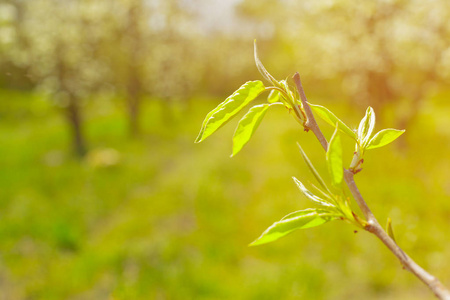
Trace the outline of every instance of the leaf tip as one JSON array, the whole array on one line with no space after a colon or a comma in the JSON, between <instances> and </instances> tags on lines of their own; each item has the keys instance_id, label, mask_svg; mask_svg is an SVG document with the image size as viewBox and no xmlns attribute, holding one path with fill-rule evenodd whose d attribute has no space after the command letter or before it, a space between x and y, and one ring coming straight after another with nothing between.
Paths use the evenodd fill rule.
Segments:
<instances>
[{"instance_id":1,"label":"leaf tip","mask_svg":"<svg viewBox=\"0 0 450 300\"><path fill-rule=\"evenodd\" d=\"M292 178L295 184L298 185L300 184L298 183L301 183L297 178L293 176Z\"/></svg>"},{"instance_id":2,"label":"leaf tip","mask_svg":"<svg viewBox=\"0 0 450 300\"><path fill-rule=\"evenodd\" d=\"M252 247L257 246L265 243L263 242L262 241L261 243L260 238L259 238L255 240L249 244L248 243L248 247Z\"/></svg>"}]
</instances>

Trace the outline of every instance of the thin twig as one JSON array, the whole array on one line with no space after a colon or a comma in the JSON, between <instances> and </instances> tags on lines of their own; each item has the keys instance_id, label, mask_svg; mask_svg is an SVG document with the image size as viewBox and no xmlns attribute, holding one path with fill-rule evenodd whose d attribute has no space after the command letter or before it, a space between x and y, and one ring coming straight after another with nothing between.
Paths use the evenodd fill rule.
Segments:
<instances>
[{"instance_id":1,"label":"thin twig","mask_svg":"<svg viewBox=\"0 0 450 300\"><path fill-rule=\"evenodd\" d=\"M365 216L368 222L365 229L378 237L400 261L403 266L417 277L429 287L438 298L447 300L450 299L450 293L437 278L430 274L411 259L396 243L383 229L364 200L358 189L354 180L354 175L350 170L344 169L344 178L352 194L361 210Z\"/></svg>"},{"instance_id":2,"label":"thin twig","mask_svg":"<svg viewBox=\"0 0 450 300\"><path fill-rule=\"evenodd\" d=\"M299 73L297 71L293 77L293 79L296 85L298 91L303 105L303 108L306 114L307 120L305 124L305 129L311 129L311 130L315 135L326 152L328 147L328 143L326 139L320 129L317 123L314 118L314 116L310 107L303 89Z\"/></svg>"},{"instance_id":3,"label":"thin twig","mask_svg":"<svg viewBox=\"0 0 450 300\"><path fill-rule=\"evenodd\" d=\"M431 290L439 299L450 300L450 292L437 278L430 274L409 257L384 230L375 217L362 196L354 180L354 175L352 171L344 169L344 179L352 194L356 202L367 220L367 225L365 225L365 230L372 233L380 239L387 247L399 260L403 266L417 277L428 286ZM299 74L297 73L292 77L296 85L307 117L306 126L313 131L313 132L326 152L329 145L328 144L316 121L305 95L301 82Z\"/></svg>"},{"instance_id":4,"label":"thin twig","mask_svg":"<svg viewBox=\"0 0 450 300\"><path fill-rule=\"evenodd\" d=\"M352 193L352 194L354 198L361 210L364 215L364 216L369 223L373 222L377 222L375 217L360 193L358 188L355 183L353 175L354 175L352 171L345 169L344 170L344 178L347 185Z\"/></svg>"}]
</instances>

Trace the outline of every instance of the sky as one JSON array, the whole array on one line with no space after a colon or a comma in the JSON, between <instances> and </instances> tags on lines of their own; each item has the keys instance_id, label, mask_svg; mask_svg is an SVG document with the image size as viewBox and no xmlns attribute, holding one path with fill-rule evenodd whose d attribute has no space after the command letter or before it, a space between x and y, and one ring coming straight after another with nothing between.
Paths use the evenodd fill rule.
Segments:
<instances>
[{"instance_id":1,"label":"sky","mask_svg":"<svg viewBox=\"0 0 450 300\"><path fill-rule=\"evenodd\" d=\"M259 26L253 22L241 19L237 17L234 11L236 5L243 1L241 0L185 0L183 1L187 8L197 14L197 20L202 30L207 33L214 32L221 32L235 36L242 36L255 35L255 30L257 31Z\"/></svg>"}]
</instances>

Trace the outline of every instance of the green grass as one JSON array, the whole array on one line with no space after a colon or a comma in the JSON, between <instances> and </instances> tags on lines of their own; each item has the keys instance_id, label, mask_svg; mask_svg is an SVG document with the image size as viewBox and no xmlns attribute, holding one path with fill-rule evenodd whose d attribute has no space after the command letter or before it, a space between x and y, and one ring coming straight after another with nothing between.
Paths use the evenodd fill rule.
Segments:
<instances>
[{"instance_id":1,"label":"green grass","mask_svg":"<svg viewBox=\"0 0 450 300\"><path fill-rule=\"evenodd\" d=\"M299 141L319 170L325 174L324 153L311 134L305 134L281 107L269 112L250 143L234 158L229 158L235 121L199 145L193 143L205 114L221 100L193 100L181 109L167 108L157 101L147 101L143 114L144 134L138 140L127 137L127 123L119 103L99 99L88 104L85 129L91 151L86 159L79 161L71 157L67 125L58 110L36 95L2 91L0 138L0 298L5 299L434 299L425 286L402 268L393 256L375 238L364 232L355 233L350 225L337 221L315 228L296 232L274 243L258 247L246 247L268 226L289 212L310 206L291 180L291 175L305 181L312 179L296 148L295 142ZM447 233L450 226L450 160L450 137L448 115L450 108L442 101L430 102L417 123L404 134L410 148L403 150L393 146L368 153L363 171L356 179L373 210L382 222L391 216L398 243L417 261L449 285L450 237ZM362 112L324 103L355 127ZM346 150L351 153L353 148L347 139Z\"/></svg>"}]
</instances>

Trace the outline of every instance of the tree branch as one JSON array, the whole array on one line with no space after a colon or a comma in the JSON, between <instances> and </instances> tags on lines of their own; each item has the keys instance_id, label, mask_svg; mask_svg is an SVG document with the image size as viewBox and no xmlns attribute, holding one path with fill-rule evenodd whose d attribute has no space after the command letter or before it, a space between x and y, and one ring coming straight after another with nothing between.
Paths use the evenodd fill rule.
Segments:
<instances>
[{"instance_id":1,"label":"tree branch","mask_svg":"<svg viewBox=\"0 0 450 300\"><path fill-rule=\"evenodd\" d=\"M326 139L320 129L315 119L311 109L308 103L301 81L299 73L297 71L293 77L293 79L297 87L303 106L303 108L306 114L307 119L305 125L305 130L311 129L311 130L315 135L326 152L328 147L328 143Z\"/></svg>"},{"instance_id":2,"label":"tree branch","mask_svg":"<svg viewBox=\"0 0 450 300\"><path fill-rule=\"evenodd\" d=\"M375 217L362 196L354 180L354 175L352 171L344 169L344 179L354 198L357 204L366 218L367 223L364 228L367 231L378 237L392 253L396 256L403 266L428 286L433 293L440 299L446 300L450 300L450 292L437 278L430 274L409 257L384 230ZM300 79L300 75L297 73L292 77L297 87L307 118L305 125L305 129L311 129L321 144L325 151L327 152L328 144L316 121L305 95Z\"/></svg>"},{"instance_id":3,"label":"tree branch","mask_svg":"<svg viewBox=\"0 0 450 300\"><path fill-rule=\"evenodd\" d=\"M383 229L364 200L358 189L354 180L354 175L350 170L344 169L344 175L345 181L357 203L366 218L368 222L364 229L372 233L378 237L399 260L404 267L411 272L429 287L438 298L447 300L450 299L450 293L437 278L430 274L411 259L396 243Z\"/></svg>"},{"instance_id":4,"label":"tree branch","mask_svg":"<svg viewBox=\"0 0 450 300\"><path fill-rule=\"evenodd\" d=\"M361 195L357 186L354 180L354 174L351 170L344 169L344 179L352 194L359 207L364 215L364 216L369 223L374 222L378 223L375 217Z\"/></svg>"}]
</instances>

